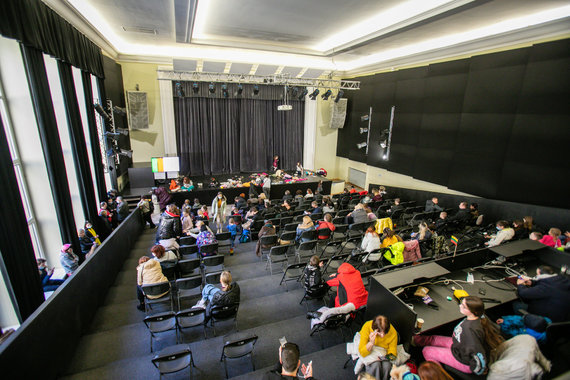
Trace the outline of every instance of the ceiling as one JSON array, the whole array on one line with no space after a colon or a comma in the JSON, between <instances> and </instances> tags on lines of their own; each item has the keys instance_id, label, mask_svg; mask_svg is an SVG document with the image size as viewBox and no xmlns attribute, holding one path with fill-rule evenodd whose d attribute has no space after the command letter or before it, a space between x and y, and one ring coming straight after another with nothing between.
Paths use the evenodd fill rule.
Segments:
<instances>
[{"instance_id":1,"label":"ceiling","mask_svg":"<svg viewBox=\"0 0 570 380\"><path fill-rule=\"evenodd\" d=\"M173 64L175 70L267 75L285 73L295 77L313 77L330 74L351 75L463 56L480 52L570 36L570 0L309 0L43 0L84 33L115 59L126 61L146 61Z\"/></svg>"}]
</instances>

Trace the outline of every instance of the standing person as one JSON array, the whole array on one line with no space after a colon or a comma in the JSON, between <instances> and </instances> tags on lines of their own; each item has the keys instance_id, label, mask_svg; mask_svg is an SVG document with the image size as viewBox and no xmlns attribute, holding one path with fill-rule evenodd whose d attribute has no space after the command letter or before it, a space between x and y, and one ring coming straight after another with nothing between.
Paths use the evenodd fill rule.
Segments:
<instances>
[{"instance_id":1,"label":"standing person","mask_svg":"<svg viewBox=\"0 0 570 380\"><path fill-rule=\"evenodd\" d=\"M142 195L138 204L137 203L137 207L140 209L143 216L143 221L144 219L145 223L149 223L150 228L152 229L156 227L152 220L151 215L152 214L151 205L144 195Z\"/></svg>"},{"instance_id":2,"label":"standing person","mask_svg":"<svg viewBox=\"0 0 570 380\"><path fill-rule=\"evenodd\" d=\"M265 176L263 180L263 183L262 188L267 198L270 198L270 196L271 180L269 176Z\"/></svg>"},{"instance_id":3,"label":"standing person","mask_svg":"<svg viewBox=\"0 0 570 380\"><path fill-rule=\"evenodd\" d=\"M320 180L317 185L316 192L317 194L321 194L322 195L324 190L323 189L323 184L322 180Z\"/></svg>"},{"instance_id":4,"label":"standing person","mask_svg":"<svg viewBox=\"0 0 570 380\"><path fill-rule=\"evenodd\" d=\"M299 162L297 162L296 166L296 170L295 175L299 176L303 176L304 172L304 169L301 163Z\"/></svg>"},{"instance_id":5,"label":"standing person","mask_svg":"<svg viewBox=\"0 0 570 380\"><path fill-rule=\"evenodd\" d=\"M128 217L129 213L129 207L127 202L125 202L122 196L118 196L116 199L117 203L117 219L120 224L123 221Z\"/></svg>"},{"instance_id":6,"label":"standing person","mask_svg":"<svg viewBox=\"0 0 570 380\"><path fill-rule=\"evenodd\" d=\"M182 230L182 234L185 235L189 235L191 230L194 228L192 219L190 215L190 208L184 208L182 212L181 222Z\"/></svg>"},{"instance_id":7,"label":"standing person","mask_svg":"<svg viewBox=\"0 0 570 380\"><path fill-rule=\"evenodd\" d=\"M178 249L179 245L176 240L178 238L182 235L182 230L179 212L177 207L173 203L167 206L166 211L162 214L157 231L156 239L158 244L162 245L167 249Z\"/></svg>"},{"instance_id":8,"label":"standing person","mask_svg":"<svg viewBox=\"0 0 570 380\"><path fill-rule=\"evenodd\" d=\"M235 240L237 236L238 230L238 226L235 222L234 218L229 218L228 223L227 229L230 234L230 255L234 255Z\"/></svg>"},{"instance_id":9,"label":"standing person","mask_svg":"<svg viewBox=\"0 0 570 380\"><path fill-rule=\"evenodd\" d=\"M218 192L216 198L212 201L211 212L213 220L216 224L217 229L217 233L221 233L222 231L225 216L225 212L227 203L227 198L221 193L223 192Z\"/></svg>"},{"instance_id":10,"label":"standing person","mask_svg":"<svg viewBox=\"0 0 570 380\"><path fill-rule=\"evenodd\" d=\"M155 189L154 188L153 192L157 197L161 212L165 211L167 206L171 201L172 200L172 196L165 187L159 187Z\"/></svg>"},{"instance_id":11,"label":"standing person","mask_svg":"<svg viewBox=\"0 0 570 380\"><path fill-rule=\"evenodd\" d=\"M273 158L272 167L272 171L275 172L278 170L279 162L279 156L277 155L276 154Z\"/></svg>"},{"instance_id":12,"label":"standing person","mask_svg":"<svg viewBox=\"0 0 570 380\"><path fill-rule=\"evenodd\" d=\"M94 239L94 241L97 245L101 245L101 241L98 234L96 232L93 227L92 223L89 221L85 221L84 225L84 229L87 236L90 238Z\"/></svg>"},{"instance_id":13,"label":"standing person","mask_svg":"<svg viewBox=\"0 0 570 380\"><path fill-rule=\"evenodd\" d=\"M483 301L477 296L467 296L461 300L458 311L466 317L455 327L452 337L438 336L428 336L418 335L414 336L414 343L418 346L423 346L423 355L426 360L445 364L462 372L483 375L487 370L489 351L501 344L504 340L496 329L484 314L485 309Z\"/></svg>"},{"instance_id":14,"label":"standing person","mask_svg":"<svg viewBox=\"0 0 570 380\"><path fill-rule=\"evenodd\" d=\"M78 229L78 235L80 246L81 251L80 262L81 263L93 253L97 246L94 238L87 236L84 229Z\"/></svg>"},{"instance_id":15,"label":"standing person","mask_svg":"<svg viewBox=\"0 0 570 380\"><path fill-rule=\"evenodd\" d=\"M359 352L362 357L366 357L371 354L375 346L386 349L386 355L366 366L366 372L372 375L377 379L384 380L390 379L390 371L392 366L391 361L395 360L397 356L397 345L398 335L395 329L390 323L387 317L379 315L372 320L365 322L360 332Z\"/></svg>"},{"instance_id":16,"label":"standing person","mask_svg":"<svg viewBox=\"0 0 570 380\"><path fill-rule=\"evenodd\" d=\"M62 266L66 273L67 277L71 276L78 267L79 265L79 258L73 251L71 244L64 244L61 249L60 258L60 262Z\"/></svg>"}]
</instances>

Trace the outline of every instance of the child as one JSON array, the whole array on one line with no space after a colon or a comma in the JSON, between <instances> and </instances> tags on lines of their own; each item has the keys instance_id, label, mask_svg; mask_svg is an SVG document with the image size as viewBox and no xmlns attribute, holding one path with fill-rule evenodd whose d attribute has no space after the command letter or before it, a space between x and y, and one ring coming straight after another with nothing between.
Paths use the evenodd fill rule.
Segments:
<instances>
[{"instance_id":1,"label":"child","mask_svg":"<svg viewBox=\"0 0 570 380\"><path fill-rule=\"evenodd\" d=\"M194 204L192 206L192 210L196 213L202 206L198 198L195 198L194 200Z\"/></svg>"},{"instance_id":2,"label":"child","mask_svg":"<svg viewBox=\"0 0 570 380\"><path fill-rule=\"evenodd\" d=\"M227 229L230 234L230 255L233 255L234 253L235 240L237 236L238 230L233 218L229 218L228 223Z\"/></svg>"},{"instance_id":3,"label":"child","mask_svg":"<svg viewBox=\"0 0 570 380\"><path fill-rule=\"evenodd\" d=\"M207 206L205 205L201 207L198 212L198 218L196 219L203 220L209 220L208 211Z\"/></svg>"},{"instance_id":4,"label":"child","mask_svg":"<svg viewBox=\"0 0 570 380\"><path fill-rule=\"evenodd\" d=\"M315 298L319 298L323 296L328 291L328 287L324 281L322 277L321 270L323 263L318 256L314 255L310 259L309 263L304 270L304 287L307 294L311 297Z\"/></svg>"}]
</instances>

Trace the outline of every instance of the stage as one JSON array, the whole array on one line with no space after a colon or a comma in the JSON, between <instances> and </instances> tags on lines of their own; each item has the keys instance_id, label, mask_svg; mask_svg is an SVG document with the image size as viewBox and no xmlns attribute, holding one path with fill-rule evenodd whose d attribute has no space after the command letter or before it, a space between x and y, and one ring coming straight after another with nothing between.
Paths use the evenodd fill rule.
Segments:
<instances>
[{"instance_id":1,"label":"stage","mask_svg":"<svg viewBox=\"0 0 570 380\"><path fill-rule=\"evenodd\" d=\"M248 200L249 187L213 188L209 186L211 176L203 177L190 177L195 187L194 191L184 191L172 192L173 202L179 206L183 203L185 199L189 199L193 203L194 198L198 198L201 204L205 204L209 205L220 190L227 199L228 204L232 204L235 197L243 193ZM296 190L301 190L304 196L309 187L314 193L320 180L322 184L324 194L330 194L332 182L324 177L315 175L313 176L305 176L306 180L297 182L285 183L272 183L270 190L270 199L281 199L287 189L294 197ZM126 189L123 193L124 196L137 196L149 194L152 190L151 186ZM243 173L231 175L220 175L215 177L218 182L225 182L230 178L243 177L245 181L249 180L250 173ZM262 192L262 186L256 186L258 194ZM202 189L197 188L199 183L202 183ZM168 187L169 183L160 186Z\"/></svg>"}]
</instances>

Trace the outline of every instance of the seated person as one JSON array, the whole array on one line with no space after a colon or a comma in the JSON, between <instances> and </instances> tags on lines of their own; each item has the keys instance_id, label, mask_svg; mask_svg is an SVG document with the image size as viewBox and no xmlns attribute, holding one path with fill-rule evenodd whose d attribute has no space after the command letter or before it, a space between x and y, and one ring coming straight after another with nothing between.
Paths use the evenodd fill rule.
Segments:
<instances>
[{"instance_id":1,"label":"seated person","mask_svg":"<svg viewBox=\"0 0 570 380\"><path fill-rule=\"evenodd\" d=\"M512 224L514 232L514 236L511 240L518 240L525 239L529 238L529 234L525 228L524 227L524 222L521 220L514 220Z\"/></svg>"},{"instance_id":2,"label":"seated person","mask_svg":"<svg viewBox=\"0 0 570 380\"><path fill-rule=\"evenodd\" d=\"M479 297L473 296L463 297L458 310L466 317L455 327L452 337L419 335L414 336L413 341L416 345L424 347L422 351L425 359L445 364L462 372L483 375L488 369L488 360L490 351L498 346L504 341L497 329L484 314L485 309L483 301Z\"/></svg>"},{"instance_id":3,"label":"seated person","mask_svg":"<svg viewBox=\"0 0 570 380\"><path fill-rule=\"evenodd\" d=\"M378 188L373 188L372 191L373 196L372 199L373 202L378 202L382 201L382 195L379 190Z\"/></svg>"},{"instance_id":4,"label":"seated person","mask_svg":"<svg viewBox=\"0 0 570 380\"><path fill-rule=\"evenodd\" d=\"M314 298L318 298L324 296L328 290L328 287L324 281L322 277L321 268L323 267L323 263L316 254L310 258L308 265L304 268L304 283L303 283L306 293L310 296Z\"/></svg>"},{"instance_id":5,"label":"seated person","mask_svg":"<svg viewBox=\"0 0 570 380\"><path fill-rule=\"evenodd\" d=\"M513 305L516 314L520 308L526 310L530 313L550 318L554 322L570 321L570 280L564 275L557 275L551 266L542 265L536 270L537 276L533 278L523 277L517 280L517 292L522 302L515 302Z\"/></svg>"},{"instance_id":6,"label":"seated person","mask_svg":"<svg viewBox=\"0 0 570 380\"><path fill-rule=\"evenodd\" d=\"M351 185L351 189L349 191L350 195L351 194L357 193L357 191L354 185Z\"/></svg>"},{"instance_id":7,"label":"seated person","mask_svg":"<svg viewBox=\"0 0 570 380\"><path fill-rule=\"evenodd\" d=\"M443 211L443 209L438 203L438 199L437 197L433 197L431 200L427 200L425 206L425 212L439 212Z\"/></svg>"},{"instance_id":8,"label":"seated person","mask_svg":"<svg viewBox=\"0 0 570 380\"><path fill-rule=\"evenodd\" d=\"M200 209L199 209L197 213L196 220L209 220L209 218L208 209L206 205L202 205Z\"/></svg>"},{"instance_id":9,"label":"seated person","mask_svg":"<svg viewBox=\"0 0 570 380\"><path fill-rule=\"evenodd\" d=\"M304 197L306 199L312 199L314 196L313 191L309 188L308 188Z\"/></svg>"},{"instance_id":10,"label":"seated person","mask_svg":"<svg viewBox=\"0 0 570 380\"><path fill-rule=\"evenodd\" d=\"M192 218L190 214L190 208L185 207L182 212L181 222L182 234L186 236L190 234L191 230L194 228Z\"/></svg>"},{"instance_id":11,"label":"seated person","mask_svg":"<svg viewBox=\"0 0 570 380\"><path fill-rule=\"evenodd\" d=\"M392 230L390 228L386 227L383 232L385 232L384 233L381 245L382 248L388 247L398 242L403 242L402 238L398 235Z\"/></svg>"},{"instance_id":12,"label":"seated person","mask_svg":"<svg viewBox=\"0 0 570 380\"><path fill-rule=\"evenodd\" d=\"M461 202L459 206L459 210L453 216L448 219L451 221L457 221L461 223L468 223L471 219L472 217L468 208L468 206L467 202Z\"/></svg>"},{"instance_id":13,"label":"seated person","mask_svg":"<svg viewBox=\"0 0 570 380\"><path fill-rule=\"evenodd\" d=\"M550 228L547 235L544 235L539 241L543 244L553 248L557 248L562 246L560 238L561 234L561 230L557 228Z\"/></svg>"},{"instance_id":14,"label":"seated person","mask_svg":"<svg viewBox=\"0 0 570 380\"><path fill-rule=\"evenodd\" d=\"M46 259L40 258L36 260L40 276L40 280L42 285L43 291L46 292L54 291L65 281L62 279L50 279L54 272L54 268L48 269Z\"/></svg>"},{"instance_id":15,"label":"seated person","mask_svg":"<svg viewBox=\"0 0 570 380\"><path fill-rule=\"evenodd\" d=\"M470 209L471 219L471 223L469 224L475 225L476 222L480 214L478 208L478 204L476 203L471 203L469 207Z\"/></svg>"},{"instance_id":16,"label":"seated person","mask_svg":"<svg viewBox=\"0 0 570 380\"><path fill-rule=\"evenodd\" d=\"M397 350L398 336L396 330L390 323L387 317L378 314L374 319L364 323L360 332L359 353L363 357L373 354L374 347L381 347L387 352L383 355L378 354L378 360L366 366L365 372L373 375L377 379L386 380L390 379L390 371L392 366L391 362L395 360L397 356Z\"/></svg>"},{"instance_id":17,"label":"seated person","mask_svg":"<svg viewBox=\"0 0 570 380\"><path fill-rule=\"evenodd\" d=\"M251 207L249 211L247 212L245 216L245 220L242 226L243 229L249 231L251 228L253 224L259 217L258 212L260 211L255 207Z\"/></svg>"},{"instance_id":18,"label":"seated person","mask_svg":"<svg viewBox=\"0 0 570 380\"><path fill-rule=\"evenodd\" d=\"M301 364L300 357L300 351L298 345L294 343L286 342L279 347L279 365L274 369L268 372L264 375L263 380L297 380L298 378L302 378L310 380L315 380L312 375L313 372L312 367L312 362L307 363L309 365ZM297 375L300 367L301 374Z\"/></svg>"},{"instance_id":19,"label":"seated person","mask_svg":"<svg viewBox=\"0 0 570 380\"><path fill-rule=\"evenodd\" d=\"M67 277L71 276L78 267L79 265L79 258L73 251L71 244L64 244L61 249L60 258L60 262L62 266L66 273Z\"/></svg>"},{"instance_id":20,"label":"seated person","mask_svg":"<svg viewBox=\"0 0 570 380\"><path fill-rule=\"evenodd\" d=\"M220 278L221 289L211 284L206 284L202 291L202 297L194 307L206 308L206 317L209 321L211 314L211 309L216 306L222 306L229 305L233 303L240 303L240 288L238 284L232 281L232 274L228 271L222 271Z\"/></svg>"},{"instance_id":21,"label":"seated person","mask_svg":"<svg viewBox=\"0 0 570 380\"><path fill-rule=\"evenodd\" d=\"M296 233L296 242L302 243L306 241L309 241L309 239L305 239L301 240L301 236L303 232L308 231L315 230L315 228L314 224L312 220L309 216L304 216L303 218L303 222L297 226Z\"/></svg>"},{"instance_id":22,"label":"seated person","mask_svg":"<svg viewBox=\"0 0 570 380\"><path fill-rule=\"evenodd\" d=\"M331 274L327 284L331 287L337 287L337 294L334 300L334 307L339 307L351 302L355 307L357 309L367 304L368 294L365 288L359 271L354 268L350 263L342 263L335 274Z\"/></svg>"},{"instance_id":23,"label":"seated person","mask_svg":"<svg viewBox=\"0 0 570 380\"><path fill-rule=\"evenodd\" d=\"M293 198L293 197L290 190L286 190L282 199L283 201L288 200L294 199Z\"/></svg>"},{"instance_id":24,"label":"seated person","mask_svg":"<svg viewBox=\"0 0 570 380\"><path fill-rule=\"evenodd\" d=\"M422 242L431 239L433 235L431 230L428 228L427 223L423 222L422 222L418 225L419 231L418 233L414 232L411 234L411 238L420 242Z\"/></svg>"},{"instance_id":25,"label":"seated person","mask_svg":"<svg viewBox=\"0 0 570 380\"><path fill-rule=\"evenodd\" d=\"M151 253L153 256L152 260L153 259L159 262L163 262L168 261L176 263L178 261L178 257L172 251L168 250L168 251L161 245L154 245L151 249Z\"/></svg>"},{"instance_id":26,"label":"seated person","mask_svg":"<svg viewBox=\"0 0 570 380\"><path fill-rule=\"evenodd\" d=\"M513 229L512 229L507 221L503 220L497 222L496 226L497 232L496 236L490 237L491 241L484 243L490 247L496 246L506 241L510 240L514 237L515 233Z\"/></svg>"},{"instance_id":27,"label":"seated person","mask_svg":"<svg viewBox=\"0 0 570 380\"><path fill-rule=\"evenodd\" d=\"M217 241L213 233L209 229L206 225L202 224L200 228L200 233L197 235L196 240L196 244L198 247L199 251L202 256L206 256L201 252L201 247L204 245L217 243ZM212 252L207 254L208 255L216 255L216 252Z\"/></svg>"},{"instance_id":28,"label":"seated person","mask_svg":"<svg viewBox=\"0 0 570 380\"><path fill-rule=\"evenodd\" d=\"M297 190L294 199L297 201L303 200L303 194L302 190Z\"/></svg>"},{"instance_id":29,"label":"seated person","mask_svg":"<svg viewBox=\"0 0 570 380\"><path fill-rule=\"evenodd\" d=\"M198 213L197 212L202 206L198 198L196 198L195 197L194 202L192 206L192 209L194 213Z\"/></svg>"},{"instance_id":30,"label":"seated person","mask_svg":"<svg viewBox=\"0 0 570 380\"><path fill-rule=\"evenodd\" d=\"M368 253L380 249L381 245L380 239L374 227L369 227L366 231L361 243L361 250ZM376 261L380 260L381 254L373 254L367 256L367 260Z\"/></svg>"},{"instance_id":31,"label":"seated person","mask_svg":"<svg viewBox=\"0 0 570 380\"><path fill-rule=\"evenodd\" d=\"M336 227L332 222L332 214L328 213L324 215L324 219L323 221L319 221L316 230L327 228L330 229L332 235L332 233L336 228ZM318 239L326 239L326 237L324 236L319 236Z\"/></svg>"},{"instance_id":32,"label":"seated person","mask_svg":"<svg viewBox=\"0 0 570 380\"><path fill-rule=\"evenodd\" d=\"M92 254L98 245L95 243L95 239L87 236L84 229L78 229L78 236L80 245L81 253L80 262L82 262Z\"/></svg>"},{"instance_id":33,"label":"seated person","mask_svg":"<svg viewBox=\"0 0 570 380\"><path fill-rule=\"evenodd\" d=\"M434 226L435 232L439 233L437 234L442 234L446 226L448 221L448 217L447 212L443 211L439 214L439 219L435 222Z\"/></svg>"},{"instance_id":34,"label":"seated person","mask_svg":"<svg viewBox=\"0 0 570 380\"><path fill-rule=\"evenodd\" d=\"M402 207L400 198L395 198L394 200L394 204L391 206L389 210L388 209L389 214L394 214L395 212L403 209L403 205Z\"/></svg>"},{"instance_id":35,"label":"seated person","mask_svg":"<svg viewBox=\"0 0 570 380\"><path fill-rule=\"evenodd\" d=\"M281 206L281 211L278 216L279 217L283 217L290 216L294 210L292 208L289 200L285 200Z\"/></svg>"},{"instance_id":36,"label":"seated person","mask_svg":"<svg viewBox=\"0 0 570 380\"><path fill-rule=\"evenodd\" d=\"M274 235L276 234L276 230L275 228L269 220L265 220L264 225L260 230L258 234L258 240L256 244L256 256L261 257L262 252L262 248L267 249L271 248L271 245L261 245L261 238L264 236Z\"/></svg>"},{"instance_id":37,"label":"seated person","mask_svg":"<svg viewBox=\"0 0 570 380\"><path fill-rule=\"evenodd\" d=\"M189 177L184 177L181 185L180 188L181 191L192 191L194 188L194 186L192 182Z\"/></svg>"},{"instance_id":38,"label":"seated person","mask_svg":"<svg viewBox=\"0 0 570 380\"><path fill-rule=\"evenodd\" d=\"M142 289L142 286L155 284L168 281L167 277L163 275L161 266L159 262L155 260L151 260L148 256L142 256L139 260L139 264L137 267L137 297L139 301L139 305L137 305L137 309L144 311L144 302L145 296ZM169 290L164 293L159 295L152 295L146 296L150 299L156 299L168 294Z\"/></svg>"},{"instance_id":39,"label":"seated person","mask_svg":"<svg viewBox=\"0 0 570 380\"><path fill-rule=\"evenodd\" d=\"M240 196L236 196L234 199L234 205L239 209L245 207L247 203L246 204L246 200L242 197Z\"/></svg>"},{"instance_id":40,"label":"seated person","mask_svg":"<svg viewBox=\"0 0 570 380\"><path fill-rule=\"evenodd\" d=\"M353 211L348 214L345 218L345 223L347 224L360 223L364 223L368 221L369 221L367 212L366 211L363 204L362 203L358 203L355 207Z\"/></svg>"},{"instance_id":41,"label":"seated person","mask_svg":"<svg viewBox=\"0 0 570 380\"><path fill-rule=\"evenodd\" d=\"M333 203L331 199L327 197L323 198L323 213L334 213L334 207Z\"/></svg>"},{"instance_id":42,"label":"seated person","mask_svg":"<svg viewBox=\"0 0 570 380\"><path fill-rule=\"evenodd\" d=\"M312 201L311 204L311 209L305 211L304 213L307 215L322 213L322 208L320 207L319 206L317 201Z\"/></svg>"}]
</instances>

